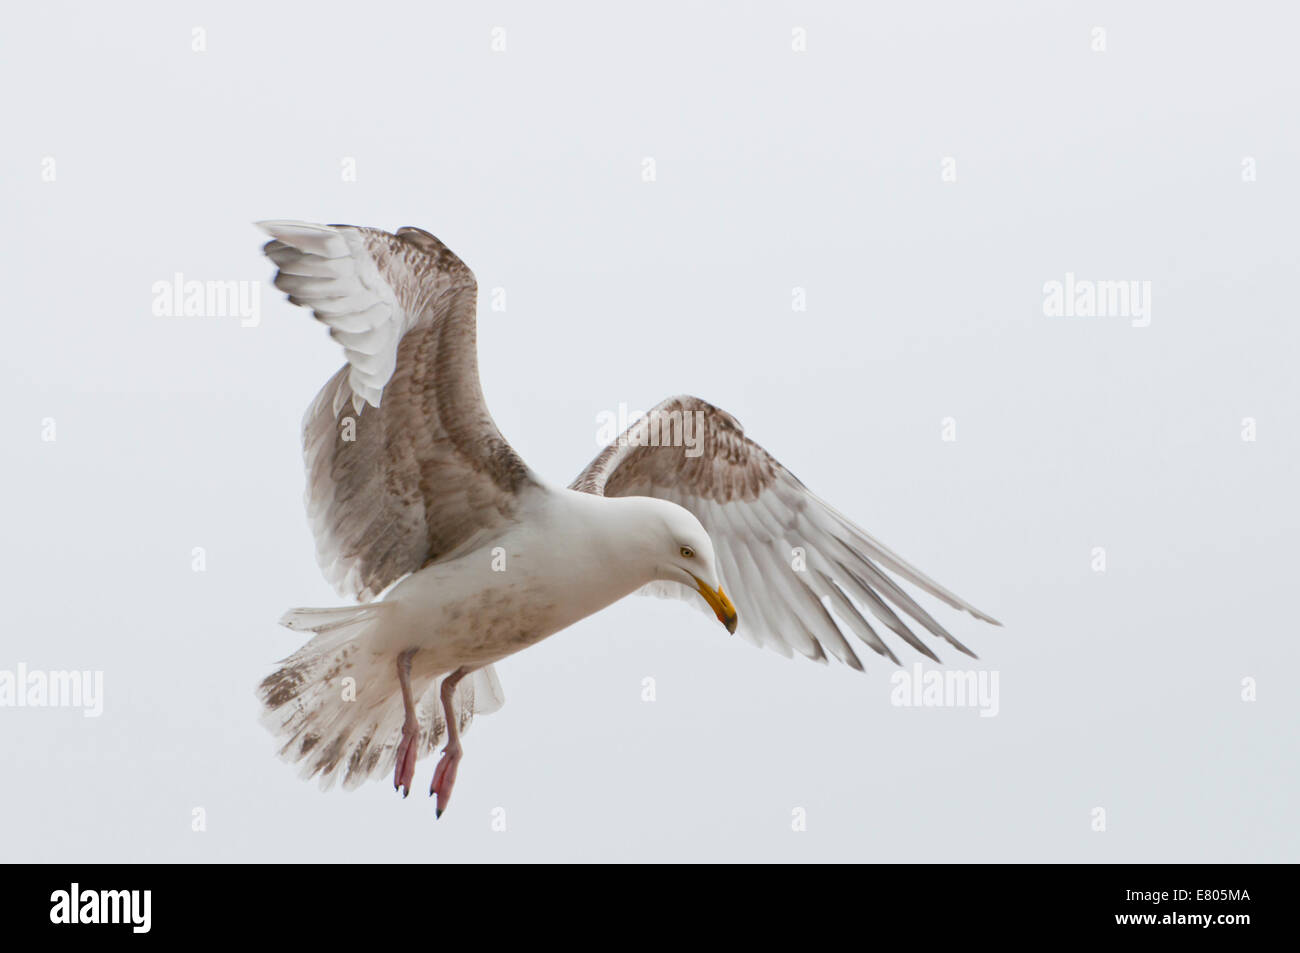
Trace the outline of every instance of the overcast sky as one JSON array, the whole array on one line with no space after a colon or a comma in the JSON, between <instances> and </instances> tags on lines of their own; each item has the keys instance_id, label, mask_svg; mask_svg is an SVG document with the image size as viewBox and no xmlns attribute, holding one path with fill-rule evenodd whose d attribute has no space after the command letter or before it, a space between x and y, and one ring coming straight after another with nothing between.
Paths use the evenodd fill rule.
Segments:
<instances>
[{"instance_id":1,"label":"overcast sky","mask_svg":"<svg viewBox=\"0 0 1300 953\"><path fill-rule=\"evenodd\" d=\"M21 4L0 37L5 136L0 158L5 274L3 627L0 670L102 672L102 709L0 707L1 822L6 860L381 861L611 860L1300 861L1296 585L1298 155L1296 15L1290 4L693 4L365 4L140 4L130 20L108 5ZM498 666L507 704L471 727L451 810L435 823L425 760L405 802L384 781L324 795L280 761L258 719L255 684L302 639L274 623L284 608L341 603L319 574L301 500L300 415L342 357L323 329L274 290L253 221L268 218L428 228L478 274L482 384L500 429L538 473L565 484L594 456L600 415L692 392L725 408L814 491L949 588L1004 622L999 630L925 600L979 660L936 646L945 663L998 676L998 708L898 706L890 663L864 651L866 674L758 651L682 603L630 598ZM168 315L155 285L183 281L255 282L256 314ZM1051 313L1049 283L1125 282L1128 310L1092 317ZM921 657L893 641L908 674Z\"/></svg>"}]
</instances>

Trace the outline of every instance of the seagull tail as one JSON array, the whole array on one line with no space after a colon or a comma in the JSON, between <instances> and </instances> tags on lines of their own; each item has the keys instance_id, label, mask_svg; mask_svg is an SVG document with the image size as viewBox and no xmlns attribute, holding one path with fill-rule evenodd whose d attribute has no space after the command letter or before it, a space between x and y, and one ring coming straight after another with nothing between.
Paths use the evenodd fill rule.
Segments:
<instances>
[{"instance_id":1,"label":"seagull tail","mask_svg":"<svg viewBox=\"0 0 1300 953\"><path fill-rule=\"evenodd\" d=\"M279 622L292 630L316 633L297 652L281 661L280 668L262 681L257 693L264 706L262 722L280 742L280 757L301 765L300 774L306 780L317 776L323 790L340 780L345 789L355 788L369 778L393 771L404 716L394 654L374 650L375 637L388 606L383 602L329 609L303 608L287 611ZM418 678L413 672L412 682L421 730L420 757L439 746L447 734L439 694L442 676L430 673ZM494 711L502 704L502 692L490 665L460 682L456 693L456 709L461 730L466 729L473 714Z\"/></svg>"},{"instance_id":2,"label":"seagull tail","mask_svg":"<svg viewBox=\"0 0 1300 953\"><path fill-rule=\"evenodd\" d=\"M370 651L366 643L382 618L383 603L328 609L301 608L288 611L278 621L289 629L316 633L297 651L281 661L279 669L262 680L257 693L265 708L261 721L280 741L280 757L300 765L303 778L320 777L321 786L328 789L341 774L346 786L355 779L357 783L395 759L395 745L385 744L391 739L374 731L392 719L390 709L401 710L400 699L394 707L392 696L398 687L391 657Z\"/></svg>"}]
</instances>

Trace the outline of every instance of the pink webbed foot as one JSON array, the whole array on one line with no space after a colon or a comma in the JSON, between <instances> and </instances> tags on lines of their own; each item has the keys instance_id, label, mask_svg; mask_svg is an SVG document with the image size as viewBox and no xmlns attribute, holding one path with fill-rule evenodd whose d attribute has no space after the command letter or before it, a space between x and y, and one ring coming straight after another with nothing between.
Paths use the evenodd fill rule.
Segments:
<instances>
[{"instance_id":1,"label":"pink webbed foot","mask_svg":"<svg viewBox=\"0 0 1300 953\"><path fill-rule=\"evenodd\" d=\"M439 818L446 808L450 798L456 777L458 765L463 753L459 742L452 742L445 747L441 758L435 770L430 789L430 796L437 795L435 816Z\"/></svg>"},{"instance_id":2,"label":"pink webbed foot","mask_svg":"<svg viewBox=\"0 0 1300 953\"><path fill-rule=\"evenodd\" d=\"M419 730L418 723L413 725L408 723L403 726L402 736L397 748L394 778L394 788L402 793L403 798L407 797L411 789L417 759Z\"/></svg>"}]
</instances>

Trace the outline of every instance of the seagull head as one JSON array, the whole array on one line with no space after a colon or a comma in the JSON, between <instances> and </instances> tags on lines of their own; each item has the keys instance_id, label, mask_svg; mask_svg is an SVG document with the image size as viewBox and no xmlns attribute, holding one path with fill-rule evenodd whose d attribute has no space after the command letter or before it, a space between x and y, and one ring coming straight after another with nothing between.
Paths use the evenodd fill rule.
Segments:
<instances>
[{"instance_id":1,"label":"seagull head","mask_svg":"<svg viewBox=\"0 0 1300 953\"><path fill-rule=\"evenodd\" d=\"M643 498L653 514L653 531L646 537L655 567L654 579L677 582L696 590L731 634L737 630L738 618L734 605L721 587L713 544L705 528L693 514L681 506L663 500Z\"/></svg>"}]
</instances>

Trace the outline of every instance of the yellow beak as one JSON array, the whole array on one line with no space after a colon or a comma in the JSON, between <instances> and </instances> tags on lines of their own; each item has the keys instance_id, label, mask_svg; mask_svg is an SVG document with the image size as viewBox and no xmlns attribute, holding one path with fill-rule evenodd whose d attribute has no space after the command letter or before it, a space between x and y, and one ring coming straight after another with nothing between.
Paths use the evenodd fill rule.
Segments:
<instances>
[{"instance_id":1,"label":"yellow beak","mask_svg":"<svg viewBox=\"0 0 1300 953\"><path fill-rule=\"evenodd\" d=\"M720 587L715 591L711 589L697 577L695 577L696 588L714 612L719 621L726 627L729 633L734 634L738 623L738 618L736 610L730 599Z\"/></svg>"}]
</instances>

